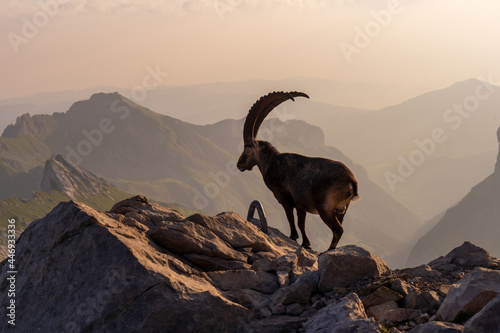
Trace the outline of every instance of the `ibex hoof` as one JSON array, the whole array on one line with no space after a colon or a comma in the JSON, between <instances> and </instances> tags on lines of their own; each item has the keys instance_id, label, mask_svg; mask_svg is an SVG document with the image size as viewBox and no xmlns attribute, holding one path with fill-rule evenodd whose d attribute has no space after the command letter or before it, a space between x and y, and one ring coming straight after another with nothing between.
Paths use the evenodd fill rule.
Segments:
<instances>
[{"instance_id":1,"label":"ibex hoof","mask_svg":"<svg viewBox=\"0 0 500 333\"><path fill-rule=\"evenodd\" d=\"M291 240L296 241L297 241L298 237L298 235L293 235L293 233L290 237Z\"/></svg>"},{"instance_id":2,"label":"ibex hoof","mask_svg":"<svg viewBox=\"0 0 500 333\"><path fill-rule=\"evenodd\" d=\"M311 245L308 243L306 244L302 244L303 248L307 249L311 249Z\"/></svg>"}]
</instances>

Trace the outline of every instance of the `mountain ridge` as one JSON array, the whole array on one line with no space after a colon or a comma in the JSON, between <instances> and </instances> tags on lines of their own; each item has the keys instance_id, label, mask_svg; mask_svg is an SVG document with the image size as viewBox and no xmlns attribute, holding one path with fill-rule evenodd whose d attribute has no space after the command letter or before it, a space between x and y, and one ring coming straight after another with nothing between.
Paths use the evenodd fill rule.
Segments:
<instances>
[{"instance_id":1,"label":"mountain ridge","mask_svg":"<svg viewBox=\"0 0 500 333\"><path fill-rule=\"evenodd\" d=\"M0 138L0 142L17 142L29 139L45 149L37 149L38 155L25 156L18 150L16 160L28 160L29 168L21 164L17 169L18 173L25 169L30 170L45 162L49 154L58 154L127 192L142 193L162 202L177 202L212 214L222 210L233 210L244 214L250 203L257 198L263 203L273 224L285 230L289 228L283 212L270 191L264 185L259 174L255 171L243 174L236 170L235 165L240 153L242 120L230 120L206 126L192 125L170 117L158 114L127 99L117 93L107 94L93 94L89 100L77 102L65 113L57 113L52 116L58 125L43 138L23 135L7 138ZM324 157L342 161L353 170L364 189L365 199L357 203L358 208L352 207L345 223L353 228L344 235L345 241L362 242L371 249L377 249L385 259L399 253L398 249L405 245L405 240L421 222L413 214L371 183L362 167L354 164L340 150L324 145L324 134L321 129L298 120L281 121L277 119L271 119L262 125L260 136L270 140L281 152L292 152ZM308 226L310 237L318 248L328 247L327 236L330 232L320 220L310 216ZM0 147L0 162L10 163L13 157ZM377 194L368 195L369 191Z\"/></svg>"}]
</instances>

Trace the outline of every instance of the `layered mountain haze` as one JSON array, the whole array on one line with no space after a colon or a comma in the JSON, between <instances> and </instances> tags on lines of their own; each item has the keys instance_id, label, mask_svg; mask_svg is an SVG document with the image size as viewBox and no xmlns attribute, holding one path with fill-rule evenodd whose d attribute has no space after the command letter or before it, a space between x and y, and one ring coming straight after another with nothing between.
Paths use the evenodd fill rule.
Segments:
<instances>
[{"instance_id":1,"label":"layered mountain haze","mask_svg":"<svg viewBox=\"0 0 500 333\"><path fill-rule=\"evenodd\" d=\"M487 82L471 79L440 90L430 92L408 100L400 104L369 112L365 111L347 110L338 112L336 108L311 101L304 105L287 105L287 114L321 127L326 133L325 142L349 153L349 157L366 168L371 179L409 208L428 219L440 213L456 203L476 184L493 172L497 149L494 133L500 124L500 87Z\"/></svg>"},{"instance_id":2,"label":"layered mountain haze","mask_svg":"<svg viewBox=\"0 0 500 333\"><path fill-rule=\"evenodd\" d=\"M14 177L32 172L43 165L51 154L60 154L73 163L103 178L125 191L146 195L158 201L180 203L211 214L231 210L246 215L249 203L256 199L263 203L271 225L288 234L289 228L284 213L270 191L266 188L258 171L241 173L234 167L241 149L243 120L228 120L205 126L192 125L173 118L155 113L132 102L117 93L109 94L95 94L88 100L75 103L66 113L56 113L51 116L21 116L16 123L6 129L0 141L8 143L7 148L29 142L26 149L0 149L1 170L7 175L0 179L0 183L7 184ZM360 166L354 164L338 150L324 145L324 135L322 129L297 120L282 122L275 118L263 124L261 131L262 137L272 142L279 150L329 158L342 161L352 169L359 181L362 200L351 206L344 225L346 230L341 242L361 244L396 266L404 262L404 257L392 258L398 255L420 223L419 219L368 179L366 171ZM326 249L331 240L331 233L320 219L308 216L307 228L314 247L321 250ZM43 124L39 129L36 124Z\"/></svg>"},{"instance_id":3,"label":"layered mountain haze","mask_svg":"<svg viewBox=\"0 0 500 333\"><path fill-rule=\"evenodd\" d=\"M311 96L310 100L280 105L270 116L282 120L301 119L320 127L325 132L325 144L334 146L347 153L352 160L366 168L371 179L398 200L425 219L429 219L454 205L476 184L493 172L496 153L496 141L491 131L500 125L500 99L496 83L473 79L456 83L449 87L423 94L400 103L391 96L406 96L402 91L407 88L368 85L360 83L349 84L320 79L298 77L280 80L254 80L234 82L222 82L185 86L162 86L150 91L140 103L156 112L196 124L212 124L225 119L242 119L257 97L273 90L297 90L306 92ZM23 109L38 113L42 107L49 112L66 110L70 100L82 99L98 88L83 91L48 93L0 101L0 115L15 112ZM131 95L131 89L101 87L101 91L118 91L125 96ZM379 100L386 100L389 107L382 107ZM39 108L35 110L27 105L33 105ZM468 169L476 169L471 175Z\"/></svg>"},{"instance_id":4,"label":"layered mountain haze","mask_svg":"<svg viewBox=\"0 0 500 333\"><path fill-rule=\"evenodd\" d=\"M500 196L500 152L499 150L494 173L477 185L455 206L447 210L445 214L433 228L419 240L412 250L408 260L408 265L415 265L423 263L429 259L444 254L452 248L465 240L474 242L488 250L493 256L500 256L500 244L499 240L500 232L500 206L497 201ZM500 141L500 129L497 130L498 143Z\"/></svg>"}]
</instances>

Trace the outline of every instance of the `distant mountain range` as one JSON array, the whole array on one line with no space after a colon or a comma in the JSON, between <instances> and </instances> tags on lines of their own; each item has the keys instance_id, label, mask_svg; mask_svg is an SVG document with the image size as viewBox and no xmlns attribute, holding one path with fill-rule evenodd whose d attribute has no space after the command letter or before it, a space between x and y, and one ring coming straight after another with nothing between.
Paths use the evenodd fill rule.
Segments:
<instances>
[{"instance_id":1,"label":"distant mountain range","mask_svg":"<svg viewBox=\"0 0 500 333\"><path fill-rule=\"evenodd\" d=\"M422 237L413 248L408 260L408 265L413 266L419 265L428 261L428 259L445 254L456 245L466 240L479 244L486 249L494 256L500 256L500 207L499 203L500 193L500 153L499 151L494 173L477 185L455 206L449 209L433 228ZM500 141L500 127L497 133L499 143ZM469 170L471 173L475 170Z\"/></svg>"},{"instance_id":2,"label":"distant mountain range","mask_svg":"<svg viewBox=\"0 0 500 333\"><path fill-rule=\"evenodd\" d=\"M349 83L309 77L295 77L279 80L252 80L233 82L221 82L181 86L160 86L148 91L145 99L138 102L142 105L158 112L192 123L202 125L219 121L227 118L238 119L245 115L248 105L252 103L256 97L273 90L303 90L314 96L314 100L329 104L352 108L376 110L388 105L392 105L415 95L414 91L426 91L422 88L361 83ZM131 96L131 89L121 87L101 86L83 90L41 93L30 96L0 100L0 132L9 124L14 122L16 117L22 113L34 114L60 112L66 111L75 101L85 99L93 93L102 92L118 92L125 96Z\"/></svg>"},{"instance_id":3,"label":"distant mountain range","mask_svg":"<svg viewBox=\"0 0 500 333\"><path fill-rule=\"evenodd\" d=\"M90 171L128 193L143 194L160 201L180 203L211 214L229 210L235 211L245 216L250 202L257 199L263 202L271 225L275 226L288 233L289 227L281 207L264 184L258 171L241 173L233 168L241 150L243 120L227 120L204 126L190 124L152 111L134 103L117 93L105 94L100 92L87 100L74 103L67 112L50 115L21 116L16 123L6 128L0 140L0 189L13 184L20 184L17 196L24 197L32 194L31 179L37 178L46 162L53 154L58 154L79 167ZM368 179L366 171L360 166L353 163L337 149L324 145L324 135L321 129L298 120L285 121L273 120L265 123L260 132L280 150L330 158L344 162L353 170L359 182L362 200L352 205L344 223L346 231L340 242L361 244L386 259L394 266L402 265L405 259L400 256L400 252L421 222L417 217ZM331 240L331 233L320 219L309 216L307 226L314 247L325 250ZM9 197L9 191L5 190L0 195L4 198Z\"/></svg>"}]
</instances>

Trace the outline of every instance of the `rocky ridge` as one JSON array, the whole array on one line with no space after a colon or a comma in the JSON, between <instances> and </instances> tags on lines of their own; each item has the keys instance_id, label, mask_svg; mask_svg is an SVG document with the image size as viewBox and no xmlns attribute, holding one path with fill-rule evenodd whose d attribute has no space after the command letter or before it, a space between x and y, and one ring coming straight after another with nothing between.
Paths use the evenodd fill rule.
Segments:
<instances>
[{"instance_id":1,"label":"rocky ridge","mask_svg":"<svg viewBox=\"0 0 500 333\"><path fill-rule=\"evenodd\" d=\"M20 237L16 246L16 327L2 321L1 331L88 332L192 332L196 331L232 332L493 332L500 324L500 261L492 257L484 250L467 242L447 255L422 266L401 270L391 270L384 261L360 247L349 245L321 254L304 249L273 227L267 235L235 213L222 213L213 217L197 214L188 217L150 202L144 197L138 196L118 203L108 212L99 212L83 204L73 201L61 203L44 218L33 222ZM4 310L10 301L8 297L8 261L3 261L1 267L0 304Z\"/></svg>"},{"instance_id":2,"label":"rocky ridge","mask_svg":"<svg viewBox=\"0 0 500 333\"><path fill-rule=\"evenodd\" d=\"M81 168L69 161L60 155L56 155L56 156L46 161L44 169L43 176L41 183L41 190L47 192L57 190L62 192L72 199L75 200L78 195L96 195L103 190L102 185L103 181L96 176L86 170Z\"/></svg>"}]
</instances>

